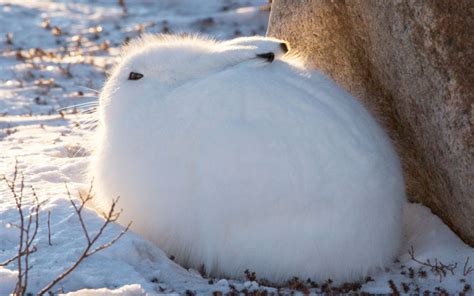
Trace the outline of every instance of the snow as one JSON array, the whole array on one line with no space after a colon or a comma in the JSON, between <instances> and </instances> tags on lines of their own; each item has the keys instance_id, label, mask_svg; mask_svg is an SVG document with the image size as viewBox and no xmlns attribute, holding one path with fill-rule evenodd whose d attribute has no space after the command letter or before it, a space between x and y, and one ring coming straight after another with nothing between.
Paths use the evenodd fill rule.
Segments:
<instances>
[{"instance_id":1,"label":"snow","mask_svg":"<svg viewBox=\"0 0 474 296\"><path fill-rule=\"evenodd\" d=\"M112 296L116 295L127 296L139 296L146 295L145 290L141 286L137 284L127 285L113 290L105 288L99 289L82 289L77 291L64 294L59 294L66 296Z\"/></svg>"},{"instance_id":2,"label":"snow","mask_svg":"<svg viewBox=\"0 0 474 296\"><path fill-rule=\"evenodd\" d=\"M3 268L0 267L0 295L6 295L10 293L14 289L16 282L18 274L18 272Z\"/></svg>"},{"instance_id":3,"label":"snow","mask_svg":"<svg viewBox=\"0 0 474 296\"><path fill-rule=\"evenodd\" d=\"M118 47L127 37L134 38L142 32L181 31L204 32L226 40L241 35L265 34L268 12L258 8L266 1L207 1L202 5L196 5L197 1L161 1L159 5L152 1L128 1L128 15L123 18L121 8L113 1L50 1L0 0L0 174L11 175L16 159L25 175L26 187L26 202L31 204L31 190L28 186L34 186L40 199L48 201L42 208L39 232L35 243L38 249L31 257L29 292L36 292L68 267L82 252L85 242L77 217L66 196L65 182L73 193L88 186L81 181L93 147L90 137L92 132L84 122L91 117L86 114L74 114L73 109L67 109L58 114L59 108L96 100L96 90L100 89L118 51ZM184 294L187 290L202 294L210 294L214 291L228 292L232 289L254 291L265 289L270 292L276 292L278 288L264 287L262 283L229 279L212 279L211 283L196 271L184 269L172 261L158 247L130 231L113 246L88 258L72 273L53 289L67 293L76 291L80 295L134 295L170 293ZM437 217L425 207L417 204L407 204L404 213L404 238L398 262L370 276L373 280L362 284L360 291L372 293L391 293L388 280L392 280L401 292L403 283L407 284L411 293L429 291L436 292L439 287L453 294L463 291L466 285L474 286L474 271L463 276L463 268L468 256L474 266L474 250L465 244ZM11 225L18 221L18 215L6 186L3 182L0 186L0 263L16 254L18 231ZM453 275L449 272L441 278L429 269L412 260L407 252L413 246L417 260L436 259L446 264L458 263ZM15 262L0 269L0 295L5 295L14 287L17 277ZM94 212L86 209L85 218L89 229L96 230L104 220ZM101 242L111 239L121 231L121 226L114 224L108 227ZM48 243L46 224L47 211L51 211L52 247ZM56 25L65 33L55 37L50 30ZM12 44L6 43L8 31L13 33ZM40 26L46 20L50 21L49 29ZM426 271L427 277L419 276L420 269ZM110 41L109 50L103 45L106 40ZM410 277L410 268L414 269L414 277ZM17 55L29 57L25 59L17 59ZM34 48L41 48L46 54L42 53Z\"/></svg>"}]
</instances>

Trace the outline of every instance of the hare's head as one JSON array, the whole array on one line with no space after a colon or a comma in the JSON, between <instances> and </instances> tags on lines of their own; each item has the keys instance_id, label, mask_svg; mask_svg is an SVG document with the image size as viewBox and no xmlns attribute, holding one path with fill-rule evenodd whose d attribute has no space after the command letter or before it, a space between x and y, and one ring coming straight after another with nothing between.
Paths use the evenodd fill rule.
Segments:
<instances>
[{"instance_id":1,"label":"hare's head","mask_svg":"<svg viewBox=\"0 0 474 296\"><path fill-rule=\"evenodd\" d=\"M287 43L278 39L262 37L253 37L239 38L228 41L222 42L196 36L149 35L133 41L128 45L124 47L121 60L114 69L105 86L101 98L101 104L117 104L113 101L131 101L136 103L137 99L158 100L161 96L182 84L237 65L246 62L253 62L264 65L285 54L289 49Z\"/></svg>"}]
</instances>

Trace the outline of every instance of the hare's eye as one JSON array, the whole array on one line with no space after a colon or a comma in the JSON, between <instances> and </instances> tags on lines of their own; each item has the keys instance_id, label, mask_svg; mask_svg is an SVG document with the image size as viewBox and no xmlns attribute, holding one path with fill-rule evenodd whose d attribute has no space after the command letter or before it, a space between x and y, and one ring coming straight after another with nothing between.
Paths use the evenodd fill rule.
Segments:
<instances>
[{"instance_id":1,"label":"hare's eye","mask_svg":"<svg viewBox=\"0 0 474 296\"><path fill-rule=\"evenodd\" d=\"M130 72L128 79L129 80L138 80L144 77L144 75L140 73L134 72Z\"/></svg>"}]
</instances>

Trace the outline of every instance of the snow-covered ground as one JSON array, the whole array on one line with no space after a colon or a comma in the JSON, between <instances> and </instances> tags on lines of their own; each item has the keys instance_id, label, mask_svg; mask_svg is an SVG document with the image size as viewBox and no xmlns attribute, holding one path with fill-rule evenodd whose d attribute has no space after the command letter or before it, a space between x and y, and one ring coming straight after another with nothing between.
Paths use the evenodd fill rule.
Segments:
<instances>
[{"instance_id":1,"label":"snow-covered ground","mask_svg":"<svg viewBox=\"0 0 474 296\"><path fill-rule=\"evenodd\" d=\"M90 115L85 107L78 113L74 108L60 109L69 106L94 101L117 54L120 44L145 32L200 32L224 39L245 35L265 34L268 12L265 1L235 0L178 1L128 0L126 15L115 0L48 1L0 0L0 175L11 176L16 160L25 177L26 204L33 202L30 186L35 188L40 200L46 200L40 215L40 227L36 241L37 251L31 254L28 291L36 292L75 262L86 244L82 229L66 194L65 183L74 192L87 186L82 177L93 145L89 139L93 128L88 122ZM291 288L304 292L320 292L331 288L330 283L293 282L285 287L266 287L258 281L203 278L197 271L187 270L177 265L157 247L129 231L115 245L88 258L73 272L52 290L69 292L87 289L69 295L138 295L168 293L203 293L241 291L289 292ZM424 206L409 203L405 210L405 239L398 260L389 268L372 275L364 282L350 287L369 293L391 293L395 288L402 293L422 293L427 290L436 293L472 293L468 286L474 286L474 271L467 274L467 268L474 265L474 249L467 246L445 225ZM18 229L11 225L18 223L18 213L7 187L3 181L0 185L0 263L17 253ZM0 295L8 294L15 287L17 266L13 263L4 268L0 267ZM413 260L407 252L412 246L417 260L457 265L453 271L440 276L436 271ZM92 232L96 231L104 220L94 212L86 209L84 216L87 225ZM99 244L115 237L121 230L121 226L113 224L108 228ZM47 216L48 210L51 214L52 245L48 244Z\"/></svg>"}]
</instances>

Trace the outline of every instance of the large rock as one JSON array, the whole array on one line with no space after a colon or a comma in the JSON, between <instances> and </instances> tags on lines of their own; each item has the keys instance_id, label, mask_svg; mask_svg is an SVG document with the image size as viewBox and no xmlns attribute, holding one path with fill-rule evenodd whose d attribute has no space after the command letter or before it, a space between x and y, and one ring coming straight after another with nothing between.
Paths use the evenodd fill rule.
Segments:
<instances>
[{"instance_id":1,"label":"large rock","mask_svg":"<svg viewBox=\"0 0 474 296\"><path fill-rule=\"evenodd\" d=\"M410 199L426 204L469 244L474 245L474 167L473 163L474 145L473 125L474 85L473 63L474 57L474 6L470 0L448 1L381 1L375 0L331 1L273 0L268 35L286 40L307 59L308 64L328 74L365 103L386 128L397 146L403 162Z\"/></svg>"}]
</instances>

